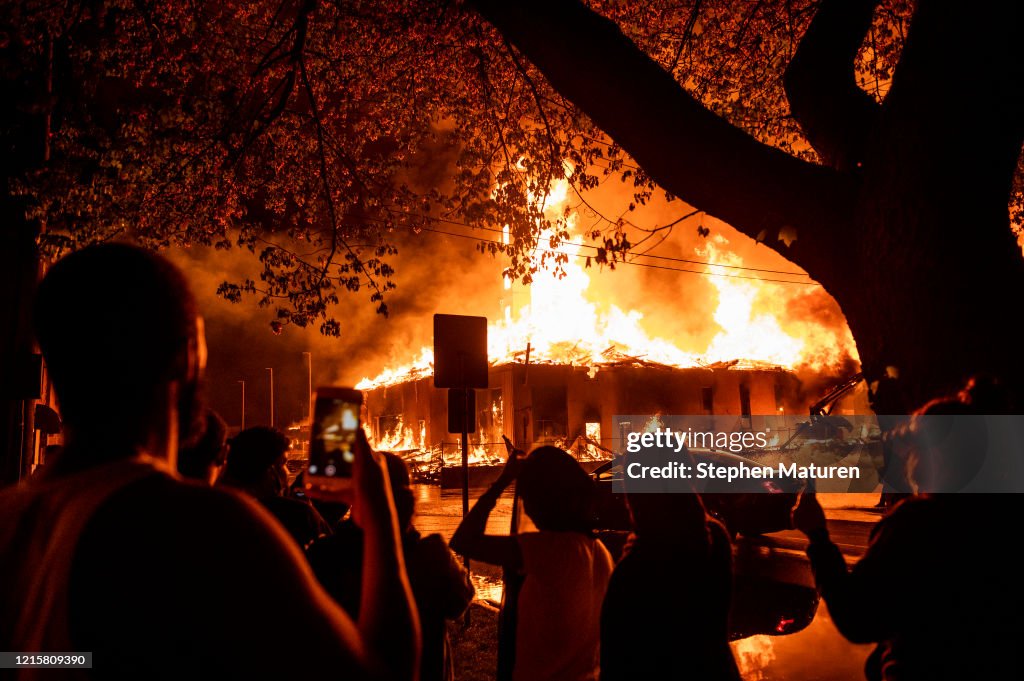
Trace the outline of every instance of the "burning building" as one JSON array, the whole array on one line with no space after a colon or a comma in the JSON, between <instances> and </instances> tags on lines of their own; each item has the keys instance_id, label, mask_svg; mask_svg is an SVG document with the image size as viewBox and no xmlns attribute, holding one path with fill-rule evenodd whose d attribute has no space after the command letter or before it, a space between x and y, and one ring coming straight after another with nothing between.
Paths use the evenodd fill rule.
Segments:
<instances>
[{"instance_id":1,"label":"burning building","mask_svg":"<svg viewBox=\"0 0 1024 681\"><path fill-rule=\"evenodd\" d=\"M557 271L545 267L541 257L527 287L505 278L501 314L488 328L489 386L475 392L476 428L470 431L471 464L504 463L503 434L524 449L544 444L558 444L584 461L601 461L620 451L625 432L642 427L615 418L624 414L674 414L736 416L736 431L757 428L756 415L795 415L807 413L794 367L823 371L857 355L848 331L807 322L796 335L781 329L778 314L763 306L767 300L781 312L807 281L773 282L745 272L741 258L727 250L728 241L720 236L710 238L696 255L705 259L703 272L718 295L712 321L719 331L701 351L684 350L668 339L649 334L639 310L625 310L589 292L590 276L581 235L562 241L564 261ZM413 362L387 370L357 385L365 394L367 423L376 447L405 453L411 464L431 474L461 461L459 435L448 434L448 393L432 386L433 353L427 346ZM560 212L566 200L565 182L555 184L548 198L550 210ZM572 216L568 224L570 235L576 218ZM544 234L537 243L550 242Z\"/></svg>"},{"instance_id":2,"label":"burning building","mask_svg":"<svg viewBox=\"0 0 1024 681\"><path fill-rule=\"evenodd\" d=\"M560 446L573 453L581 462L602 461L621 451L627 433L644 424L632 424L618 415L663 413L735 416L735 430L753 429L758 414L803 413L797 376L788 370L765 363L733 361L698 367L681 368L630 358L621 358L593 367L554 363L527 364L522 362L494 364L489 371L489 388L475 391L476 427L469 435L471 465L494 465L504 462L503 434L525 450L548 443ZM365 390L366 417L376 446L406 454L424 477L443 476L443 469L457 466L461 460L459 436L448 433L448 391L436 389L429 374Z\"/></svg>"}]
</instances>

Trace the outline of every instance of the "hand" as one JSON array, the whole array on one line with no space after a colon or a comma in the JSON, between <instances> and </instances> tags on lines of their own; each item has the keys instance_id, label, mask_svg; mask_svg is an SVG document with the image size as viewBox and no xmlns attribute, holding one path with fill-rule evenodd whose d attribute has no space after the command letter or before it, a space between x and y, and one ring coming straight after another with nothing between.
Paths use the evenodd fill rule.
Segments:
<instances>
[{"instance_id":1,"label":"hand","mask_svg":"<svg viewBox=\"0 0 1024 681\"><path fill-rule=\"evenodd\" d=\"M511 447L511 443L506 440L508 448L508 458L504 467L496 482L502 486L507 486L515 480L521 470L526 454L523 450L515 449Z\"/></svg>"},{"instance_id":2,"label":"hand","mask_svg":"<svg viewBox=\"0 0 1024 681\"><path fill-rule=\"evenodd\" d=\"M822 508L817 500L814 492L804 491L801 495L798 503L792 513L792 523L794 527L809 536L816 531L826 528L826 519Z\"/></svg>"},{"instance_id":3,"label":"hand","mask_svg":"<svg viewBox=\"0 0 1024 681\"><path fill-rule=\"evenodd\" d=\"M366 530L377 528L389 528L395 514L392 494L385 459L371 448L362 428L358 428L354 452L353 480L352 519L360 528Z\"/></svg>"},{"instance_id":4,"label":"hand","mask_svg":"<svg viewBox=\"0 0 1024 681\"><path fill-rule=\"evenodd\" d=\"M368 529L367 524L385 522L393 506L389 479L384 458L372 450L362 428L356 430L356 440L354 450L352 486L346 489L334 490L314 484L306 490L307 496L321 501L345 504L351 506L352 519L361 528Z\"/></svg>"}]
</instances>

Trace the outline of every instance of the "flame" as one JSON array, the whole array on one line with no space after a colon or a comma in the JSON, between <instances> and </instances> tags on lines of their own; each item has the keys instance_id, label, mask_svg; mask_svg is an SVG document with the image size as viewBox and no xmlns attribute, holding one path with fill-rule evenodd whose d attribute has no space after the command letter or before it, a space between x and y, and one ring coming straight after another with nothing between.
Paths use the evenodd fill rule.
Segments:
<instances>
[{"instance_id":1,"label":"flame","mask_svg":"<svg viewBox=\"0 0 1024 681\"><path fill-rule=\"evenodd\" d=\"M787 306L808 293L804 287L738 278L724 266L738 267L744 263L739 256L726 250L729 242L723 235L717 234L708 239L704 247L697 250L697 254L711 263L706 270L713 275L711 282L718 292L719 303L713 317L722 330L712 340L705 355L717 362L730 358L752 358L790 368L806 367L818 372L840 364L846 359L860 361L852 335L845 323L837 328L823 324L811 314L793 315L786 314Z\"/></svg>"},{"instance_id":2,"label":"flame","mask_svg":"<svg viewBox=\"0 0 1024 681\"><path fill-rule=\"evenodd\" d=\"M408 450L421 449L420 445L415 439L412 427L404 426L402 416L398 416L394 428L387 430L380 434L380 438L370 438L375 449L387 451L404 451Z\"/></svg>"},{"instance_id":3,"label":"flame","mask_svg":"<svg viewBox=\"0 0 1024 681\"><path fill-rule=\"evenodd\" d=\"M468 456L468 464L472 466L477 465L503 465L506 461L504 443L471 444ZM445 466L461 465L461 449L456 436L457 445L445 451L444 462Z\"/></svg>"},{"instance_id":4,"label":"flame","mask_svg":"<svg viewBox=\"0 0 1024 681\"><path fill-rule=\"evenodd\" d=\"M711 238L696 253L708 262L706 271L719 296L713 319L721 329L702 353L683 350L668 339L650 336L642 326L643 314L637 310L624 310L613 304L599 304L588 298L590 278L580 256L584 247L582 234L573 236L559 248L569 258L559 273L553 264L540 264L539 253L530 285L514 284L506 275L503 286L509 299L503 302L502 317L488 326L488 350L491 364L524 361L527 347L531 348L529 362L567 364L591 367L591 371L614 362L645 361L677 367L692 367L734 360L793 368L803 365L820 370L857 354L848 329L839 333L813 320L781 324L787 305L801 294L802 287L738 278L732 268L743 263L741 257L727 250L728 240L719 234ZM412 363L386 370L373 379L364 378L356 388L371 389L428 375L432 371L433 351L426 346ZM552 216L562 212L569 187L564 180L554 184L546 202ZM548 245L553 234L543 230L537 243ZM568 231L572 234L577 217L574 213L568 217ZM508 243L509 231L505 228L502 241Z\"/></svg>"},{"instance_id":5,"label":"flame","mask_svg":"<svg viewBox=\"0 0 1024 681\"><path fill-rule=\"evenodd\" d=\"M593 366L603 364L620 357L641 357L649 361L678 366L695 366L700 358L696 354L683 351L667 340L649 337L640 324L643 315L637 310L625 311L611 303L604 312L586 296L591 280L579 258L583 245L583 236L575 235L559 249L569 257L560 274L553 265L541 266L529 285L519 295L530 299L516 311L511 303L505 305L502 318L491 324L488 330L488 350L490 358L499 363L513 360L523 355L529 343L531 361ZM556 213L565 202L568 185L563 181L556 184L547 200ZM548 244L553 235L545 229L537 243ZM504 288L516 296L516 288L506 277ZM575 215L569 218L570 230L575 224Z\"/></svg>"},{"instance_id":6,"label":"flame","mask_svg":"<svg viewBox=\"0 0 1024 681\"><path fill-rule=\"evenodd\" d=\"M747 681L761 681L766 678L765 672L768 667L776 658L771 637L764 635L754 635L731 643L741 676Z\"/></svg>"},{"instance_id":7,"label":"flame","mask_svg":"<svg viewBox=\"0 0 1024 681\"><path fill-rule=\"evenodd\" d=\"M722 265L742 265L742 261L737 255L721 250L729 241L723 236L717 234L708 240L704 248L698 249L697 253L712 263L707 269L710 274L719 275L711 277L712 283L718 292L719 302L712 318L722 329L712 340L707 351L708 356L722 360L729 358L754 358L782 366L793 367L799 362L805 344L804 340L786 334L780 327L778 319L773 315L754 312L754 305L762 286L781 288L782 284L762 284L729 276L729 270Z\"/></svg>"},{"instance_id":8,"label":"flame","mask_svg":"<svg viewBox=\"0 0 1024 681\"><path fill-rule=\"evenodd\" d=\"M381 433L378 439L368 432L368 439L375 450L397 452L401 452L405 460L427 464L436 457L444 460L444 466L461 465L461 446L459 442L459 436L455 436L455 442L441 451L433 451L426 443L426 423L421 423L418 432L403 423L403 418L398 416L394 427ZM470 440L469 465L482 465L486 464L497 465L504 464L505 460L504 443L474 443ZM475 434L482 438L482 431Z\"/></svg>"},{"instance_id":9,"label":"flame","mask_svg":"<svg viewBox=\"0 0 1024 681\"><path fill-rule=\"evenodd\" d=\"M384 370L375 379L364 378L354 387L359 390L367 390L375 387L395 384L415 379L432 373L434 356L432 347L424 346L417 358L406 364Z\"/></svg>"}]
</instances>

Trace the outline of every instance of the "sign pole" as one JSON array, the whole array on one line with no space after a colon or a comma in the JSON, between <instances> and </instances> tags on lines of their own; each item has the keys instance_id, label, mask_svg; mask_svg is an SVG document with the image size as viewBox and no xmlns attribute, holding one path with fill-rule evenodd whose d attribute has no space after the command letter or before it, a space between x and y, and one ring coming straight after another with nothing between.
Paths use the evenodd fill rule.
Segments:
<instances>
[{"instance_id":1,"label":"sign pole","mask_svg":"<svg viewBox=\"0 0 1024 681\"><path fill-rule=\"evenodd\" d=\"M462 471L463 477L462 496L463 518L469 513L468 449L468 430L470 414L469 413L469 389L462 389L463 413L461 438L462 448Z\"/></svg>"},{"instance_id":2,"label":"sign pole","mask_svg":"<svg viewBox=\"0 0 1024 681\"><path fill-rule=\"evenodd\" d=\"M487 321L485 317L457 315L434 314L434 387L449 389L448 433L460 432L462 455L462 513L464 518L469 513L469 431L476 431L475 418L475 393L469 392L477 388L486 389L489 385L487 347ZM465 613L465 627L470 624L470 610ZM461 418L452 418L454 411L461 411ZM469 568L469 558L464 556L465 566Z\"/></svg>"}]
</instances>

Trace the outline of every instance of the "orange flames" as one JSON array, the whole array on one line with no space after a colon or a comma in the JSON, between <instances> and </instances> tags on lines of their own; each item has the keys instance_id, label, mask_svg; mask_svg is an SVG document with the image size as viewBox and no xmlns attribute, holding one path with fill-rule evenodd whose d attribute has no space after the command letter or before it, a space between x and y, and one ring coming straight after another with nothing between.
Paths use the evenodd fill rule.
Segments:
<instances>
[{"instance_id":1,"label":"orange flames","mask_svg":"<svg viewBox=\"0 0 1024 681\"><path fill-rule=\"evenodd\" d=\"M448 449L437 451L426 442L427 435L425 423L421 421L418 431L404 424L404 419L399 414L393 427L384 431L375 439L368 433L375 450L388 451L402 454L407 461L427 465L431 464L435 455L442 459L445 466L461 465L461 446L456 435L455 442ZM470 465L504 464L505 459L504 443L473 442L474 436L483 438L483 432L470 433L470 446L468 456ZM492 410L500 410L500 401L492 406Z\"/></svg>"},{"instance_id":2,"label":"orange flames","mask_svg":"<svg viewBox=\"0 0 1024 681\"><path fill-rule=\"evenodd\" d=\"M391 429L383 432L375 443L376 448L383 450L397 452L425 448L425 432L420 432L418 438L412 427L404 426L403 419L399 414L395 426Z\"/></svg>"},{"instance_id":3,"label":"orange flames","mask_svg":"<svg viewBox=\"0 0 1024 681\"><path fill-rule=\"evenodd\" d=\"M855 344L849 329L845 324L824 324L809 311L802 315L791 315L787 308L808 294L808 287L804 286L760 281L735 276L734 268L743 264L742 259L726 250L729 240L718 234L709 238L703 248L697 249L697 255L712 263L706 268L717 291L719 300L713 318L721 328L704 354L705 361L725 361L731 359L753 359L792 369L806 368L819 373L838 366L848 359L859 361Z\"/></svg>"},{"instance_id":4,"label":"orange flames","mask_svg":"<svg viewBox=\"0 0 1024 681\"><path fill-rule=\"evenodd\" d=\"M731 643L742 678L748 681L760 681L766 678L766 670L776 657L771 637L764 635L754 635Z\"/></svg>"},{"instance_id":5,"label":"orange flames","mask_svg":"<svg viewBox=\"0 0 1024 681\"><path fill-rule=\"evenodd\" d=\"M599 304L588 297L590 278L579 258L584 239L579 234L562 245L561 251L569 256L559 277L552 267L539 267L528 287L505 280L505 288L510 298L522 304L503 303L503 317L491 323L488 330L488 348L491 364L523 361L529 343L531 362L568 364L591 367L592 372L611 362L638 360L678 367L692 367L736 359L791 368L806 366L820 371L850 358L857 359L853 340L843 323L840 331L812 319L783 322L788 304L806 294L806 287L767 282L734 276L742 258L727 250L728 240L719 234L708 239L696 254L707 263L705 270L719 297L713 320L721 329L702 351L684 350L668 339L649 335L642 325L643 315L639 310L624 310L613 304ZM432 373L433 350L426 346L411 363L386 370L373 379L364 378L356 388L366 389L393 384ZM554 184L547 203L552 216L560 212L566 202L568 187L564 181ZM408 444L416 439L403 431L397 444ZM543 232L538 243L547 244L550 236ZM573 228L576 216L569 216L569 229Z\"/></svg>"}]
</instances>

